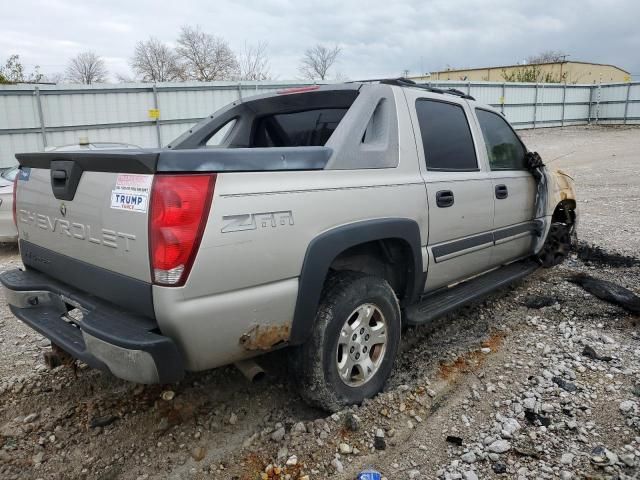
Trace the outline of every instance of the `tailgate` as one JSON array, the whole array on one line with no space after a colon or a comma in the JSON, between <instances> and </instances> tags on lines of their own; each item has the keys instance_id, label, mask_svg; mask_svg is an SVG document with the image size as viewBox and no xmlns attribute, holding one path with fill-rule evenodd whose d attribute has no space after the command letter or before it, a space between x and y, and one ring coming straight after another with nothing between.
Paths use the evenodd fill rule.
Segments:
<instances>
[{"instance_id":1,"label":"tailgate","mask_svg":"<svg viewBox=\"0 0 640 480\"><path fill-rule=\"evenodd\" d=\"M51 154L27 154L17 156L22 165L16 186L16 214L20 240L92 266L145 282L151 282L150 274L148 244L148 211L153 175L149 173L138 173L143 170L137 162L127 162L120 158L112 162L105 161L105 155L92 152L82 153L57 153L52 159ZM31 266L38 267L38 258L30 258L28 262Z\"/></svg>"}]
</instances>

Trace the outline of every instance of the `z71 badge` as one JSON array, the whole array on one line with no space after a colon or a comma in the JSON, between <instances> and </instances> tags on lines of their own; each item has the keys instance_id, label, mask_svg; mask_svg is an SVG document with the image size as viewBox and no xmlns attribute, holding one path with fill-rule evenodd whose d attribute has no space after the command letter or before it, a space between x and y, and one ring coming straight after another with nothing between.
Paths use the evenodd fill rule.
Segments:
<instances>
[{"instance_id":1,"label":"z71 badge","mask_svg":"<svg viewBox=\"0 0 640 480\"><path fill-rule=\"evenodd\" d=\"M220 233L226 233L251 230L255 230L259 228L274 228L279 226L294 225L294 221L292 211L278 211L274 212L269 212L223 216L223 226Z\"/></svg>"}]
</instances>

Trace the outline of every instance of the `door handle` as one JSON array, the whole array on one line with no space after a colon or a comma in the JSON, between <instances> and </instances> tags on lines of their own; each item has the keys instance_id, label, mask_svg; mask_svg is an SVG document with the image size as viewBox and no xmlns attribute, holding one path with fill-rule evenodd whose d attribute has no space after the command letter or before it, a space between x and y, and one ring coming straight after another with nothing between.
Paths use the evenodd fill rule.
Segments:
<instances>
[{"instance_id":1,"label":"door handle","mask_svg":"<svg viewBox=\"0 0 640 480\"><path fill-rule=\"evenodd\" d=\"M502 184L500 185L496 185L495 188L495 197L498 199L504 199L508 197L508 189L506 185Z\"/></svg>"},{"instance_id":2,"label":"door handle","mask_svg":"<svg viewBox=\"0 0 640 480\"><path fill-rule=\"evenodd\" d=\"M454 203L454 193L450 190L444 190L436 192L436 202L438 207L442 208L451 207Z\"/></svg>"}]
</instances>

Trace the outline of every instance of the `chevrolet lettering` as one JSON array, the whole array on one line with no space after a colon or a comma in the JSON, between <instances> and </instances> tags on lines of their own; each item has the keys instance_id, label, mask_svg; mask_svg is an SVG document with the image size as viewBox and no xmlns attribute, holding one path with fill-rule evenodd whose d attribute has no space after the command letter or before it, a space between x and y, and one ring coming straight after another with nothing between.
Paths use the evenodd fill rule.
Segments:
<instances>
[{"instance_id":1,"label":"chevrolet lettering","mask_svg":"<svg viewBox=\"0 0 640 480\"><path fill-rule=\"evenodd\" d=\"M94 228L88 224L86 225L78 222L74 222L64 219L21 209L19 212L19 219L22 224L29 225L36 225L38 228L56 233L80 240L85 240L92 243L117 249L119 248L128 253L131 248L131 242L136 240L135 235L110 229L102 228Z\"/></svg>"}]
</instances>

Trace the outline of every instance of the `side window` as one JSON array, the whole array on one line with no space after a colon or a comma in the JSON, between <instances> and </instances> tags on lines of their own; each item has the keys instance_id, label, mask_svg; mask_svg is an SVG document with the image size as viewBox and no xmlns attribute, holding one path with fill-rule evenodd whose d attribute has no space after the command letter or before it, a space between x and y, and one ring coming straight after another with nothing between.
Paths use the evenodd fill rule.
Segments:
<instances>
[{"instance_id":1,"label":"side window","mask_svg":"<svg viewBox=\"0 0 640 480\"><path fill-rule=\"evenodd\" d=\"M235 119L230 120L216 131L207 141L206 144L207 147L213 147L220 146L235 125L237 120Z\"/></svg>"},{"instance_id":2,"label":"side window","mask_svg":"<svg viewBox=\"0 0 640 480\"><path fill-rule=\"evenodd\" d=\"M476 109L476 113L483 135L489 160L491 170L521 170L526 169L525 158L525 149L520 140L505 120L500 116L495 113L486 110Z\"/></svg>"},{"instance_id":3,"label":"side window","mask_svg":"<svg viewBox=\"0 0 640 480\"><path fill-rule=\"evenodd\" d=\"M477 160L471 132L463 108L459 105L437 101L418 99L416 103L416 109L425 155L427 169L442 171L473 171L478 170Z\"/></svg>"}]
</instances>

